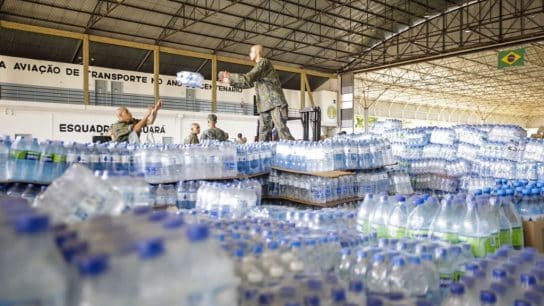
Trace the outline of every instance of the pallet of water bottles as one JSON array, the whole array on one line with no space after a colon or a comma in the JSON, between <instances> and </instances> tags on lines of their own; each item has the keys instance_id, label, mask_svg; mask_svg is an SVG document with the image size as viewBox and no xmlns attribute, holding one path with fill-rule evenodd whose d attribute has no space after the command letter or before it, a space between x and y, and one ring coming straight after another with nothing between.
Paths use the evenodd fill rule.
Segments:
<instances>
[{"instance_id":1,"label":"pallet of water bottles","mask_svg":"<svg viewBox=\"0 0 544 306\"><path fill-rule=\"evenodd\" d=\"M237 179L263 175L269 172L273 153L272 145L265 143L237 145L230 142L206 142L196 145L179 145L148 144L136 145L124 143L105 143L101 144L67 143L48 140L39 142L37 138L25 137L17 137L13 143L9 137L0 138L0 182L16 182L48 184L63 174L70 165L81 164L93 171L105 171L119 175L142 175L147 182L152 184L167 183L173 183L183 180L192 180Z\"/></svg>"}]
</instances>

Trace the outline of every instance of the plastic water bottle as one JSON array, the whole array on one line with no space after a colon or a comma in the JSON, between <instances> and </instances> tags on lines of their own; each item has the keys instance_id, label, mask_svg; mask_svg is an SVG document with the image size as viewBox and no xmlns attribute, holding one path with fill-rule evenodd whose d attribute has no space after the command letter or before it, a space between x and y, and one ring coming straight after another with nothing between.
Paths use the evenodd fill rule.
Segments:
<instances>
[{"instance_id":1,"label":"plastic water bottle","mask_svg":"<svg viewBox=\"0 0 544 306\"><path fill-rule=\"evenodd\" d=\"M504 214L508 220L511 226L512 230L512 246L516 249L521 249L524 245L522 222L521 218L517 212L513 204L512 199L515 192L511 189L507 189L506 192L501 190L498 194L500 198L501 202L501 208Z\"/></svg>"},{"instance_id":2,"label":"plastic water bottle","mask_svg":"<svg viewBox=\"0 0 544 306\"><path fill-rule=\"evenodd\" d=\"M0 182L6 182L10 180L13 174L13 169L12 165L13 165L12 161L10 159L10 148L8 144L4 139L0 139Z\"/></svg>"},{"instance_id":3,"label":"plastic water bottle","mask_svg":"<svg viewBox=\"0 0 544 306\"><path fill-rule=\"evenodd\" d=\"M401 198L393 209L391 213L387 224L388 230L388 236L392 238L396 238L398 239L406 237L406 227L408 215L408 209L406 204L405 199Z\"/></svg>"},{"instance_id":4,"label":"plastic water bottle","mask_svg":"<svg viewBox=\"0 0 544 306\"><path fill-rule=\"evenodd\" d=\"M6 231L3 230L0 241L3 251L0 261L0 271L1 269L0 281L3 285L0 289L0 305L43 305L62 306L67 305L66 298L68 287L65 267L54 245L50 232L49 221L46 215L28 212L15 215L12 220L13 227L9 230L12 234L9 246L5 245Z\"/></svg>"},{"instance_id":5,"label":"plastic water bottle","mask_svg":"<svg viewBox=\"0 0 544 306\"><path fill-rule=\"evenodd\" d=\"M470 305L468 304L467 303L467 299L465 293L465 288L463 284L457 283L453 283L450 287L449 295L444 301L441 306L461 306Z\"/></svg>"},{"instance_id":6,"label":"plastic water bottle","mask_svg":"<svg viewBox=\"0 0 544 306\"><path fill-rule=\"evenodd\" d=\"M36 181L42 183L48 183L52 181L54 168L53 160L55 148L53 146L52 142L48 140L49 141L42 142L40 146L40 151L41 149L38 166L36 169L37 177Z\"/></svg>"}]
</instances>

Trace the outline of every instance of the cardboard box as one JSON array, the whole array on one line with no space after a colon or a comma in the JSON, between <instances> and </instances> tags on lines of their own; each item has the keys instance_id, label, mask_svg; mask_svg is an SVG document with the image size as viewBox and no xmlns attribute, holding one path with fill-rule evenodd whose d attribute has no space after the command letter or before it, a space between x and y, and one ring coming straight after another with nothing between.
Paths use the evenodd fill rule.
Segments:
<instances>
[{"instance_id":1,"label":"cardboard box","mask_svg":"<svg viewBox=\"0 0 544 306\"><path fill-rule=\"evenodd\" d=\"M533 247L539 251L539 252L544 253L544 218L534 221L523 221L524 241L526 247Z\"/></svg>"}]
</instances>

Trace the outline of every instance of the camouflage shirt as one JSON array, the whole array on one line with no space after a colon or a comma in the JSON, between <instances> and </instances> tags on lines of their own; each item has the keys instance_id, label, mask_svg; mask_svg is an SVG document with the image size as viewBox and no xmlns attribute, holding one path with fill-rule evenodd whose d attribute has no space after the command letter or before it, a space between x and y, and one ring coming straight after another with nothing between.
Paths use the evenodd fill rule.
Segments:
<instances>
[{"instance_id":1,"label":"camouflage shirt","mask_svg":"<svg viewBox=\"0 0 544 306\"><path fill-rule=\"evenodd\" d=\"M255 91L257 103L257 109L259 113L268 111L278 106L286 105L287 102L282 89L280 80L277 73L268 59L262 58L255 65L252 70L245 74L236 74L234 73L230 75L229 81L232 86L240 88L248 88L255 87Z\"/></svg>"},{"instance_id":2,"label":"camouflage shirt","mask_svg":"<svg viewBox=\"0 0 544 306\"><path fill-rule=\"evenodd\" d=\"M120 121L111 125L110 129L112 133L112 140L118 142L128 142L129 138L129 134L132 132L134 125L140 121L140 119L137 119L133 118L128 122L124 122ZM140 132L138 132L137 135L140 136Z\"/></svg>"},{"instance_id":3,"label":"camouflage shirt","mask_svg":"<svg viewBox=\"0 0 544 306\"><path fill-rule=\"evenodd\" d=\"M228 139L228 134L222 130L218 128L212 128L205 130L202 134L201 139L204 140L210 140L227 141Z\"/></svg>"},{"instance_id":4,"label":"camouflage shirt","mask_svg":"<svg viewBox=\"0 0 544 306\"><path fill-rule=\"evenodd\" d=\"M197 134L189 133L191 134L187 136L184 141L184 144L199 144L199 140Z\"/></svg>"}]
</instances>

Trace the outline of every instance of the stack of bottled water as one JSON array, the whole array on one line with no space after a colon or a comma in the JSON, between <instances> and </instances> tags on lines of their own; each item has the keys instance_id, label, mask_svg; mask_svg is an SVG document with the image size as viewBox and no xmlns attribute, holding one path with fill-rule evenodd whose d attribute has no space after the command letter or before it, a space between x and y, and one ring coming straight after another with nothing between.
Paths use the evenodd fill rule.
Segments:
<instances>
[{"instance_id":1,"label":"stack of bottled water","mask_svg":"<svg viewBox=\"0 0 544 306\"><path fill-rule=\"evenodd\" d=\"M486 132L479 128L475 126L467 125L459 125L454 127L456 134L458 142L460 143L472 145L478 147L482 145L484 141L486 141L488 136Z\"/></svg>"},{"instance_id":2,"label":"stack of bottled water","mask_svg":"<svg viewBox=\"0 0 544 306\"><path fill-rule=\"evenodd\" d=\"M377 246L371 246L363 248L359 248L356 252L352 252L348 249L343 249L342 254L338 268L338 272L341 277L350 281L363 281L367 286L369 293L377 295L400 294L398 298L404 303L415 302L418 298L430 301L432 305L438 305L443 298L449 285L458 279L463 272L465 265L473 259L470 247L454 246L444 243L390 239L380 239Z\"/></svg>"},{"instance_id":3,"label":"stack of bottled water","mask_svg":"<svg viewBox=\"0 0 544 306\"><path fill-rule=\"evenodd\" d=\"M488 140L493 141L505 141L507 142L520 140L518 139L527 137L527 131L521 127L516 125L483 125L483 129L487 131L488 136Z\"/></svg>"},{"instance_id":4,"label":"stack of bottled water","mask_svg":"<svg viewBox=\"0 0 544 306\"><path fill-rule=\"evenodd\" d=\"M284 172L273 170L269 176L268 187L268 195L272 197L279 197L301 201L323 204L331 202L353 199L358 193L358 189L359 185L357 180L360 176L353 174L330 178ZM362 183L368 186L369 182Z\"/></svg>"},{"instance_id":5,"label":"stack of bottled water","mask_svg":"<svg viewBox=\"0 0 544 306\"><path fill-rule=\"evenodd\" d=\"M357 196L362 198L366 194L371 193L375 193L388 192L392 183L397 183L404 188L408 188L405 180L391 179L387 171L383 169L375 169L377 170L365 171L360 171L356 173L357 191ZM396 185L394 188L396 189Z\"/></svg>"},{"instance_id":6,"label":"stack of bottled water","mask_svg":"<svg viewBox=\"0 0 544 306\"><path fill-rule=\"evenodd\" d=\"M6 195L14 197L20 197L24 199L29 203L32 203L36 197L45 191L47 187L45 185L41 185L21 183L13 183L9 184L0 184L0 195Z\"/></svg>"},{"instance_id":7,"label":"stack of bottled water","mask_svg":"<svg viewBox=\"0 0 544 306\"><path fill-rule=\"evenodd\" d=\"M63 174L70 165L77 163L85 166L93 171L107 172L109 175L132 176L142 175L148 183L156 184L163 183L172 183L183 180L234 178L239 174L246 175L253 175L269 172L272 158L275 149L273 145L265 143L242 145L236 145L230 142L208 142L197 145L155 145L151 144L135 145L123 143L84 144L78 143L64 143L60 141L44 141L40 142L35 138L19 137L12 143L8 136L0 137L0 183L15 182L22 182L42 184L48 184Z\"/></svg>"},{"instance_id":8,"label":"stack of bottled water","mask_svg":"<svg viewBox=\"0 0 544 306\"><path fill-rule=\"evenodd\" d=\"M387 120L379 121L375 122L371 127L371 131L374 132L389 131L394 130L398 130L402 128L402 121L397 119L385 119Z\"/></svg>"},{"instance_id":9,"label":"stack of bottled water","mask_svg":"<svg viewBox=\"0 0 544 306\"><path fill-rule=\"evenodd\" d=\"M66 298L69 291L69 284L66 276L67 270L53 241L49 217L38 210L30 208L24 199L4 196L0 196L0 246L2 253L0 260L0 284L0 305L67 305Z\"/></svg>"},{"instance_id":10,"label":"stack of bottled water","mask_svg":"<svg viewBox=\"0 0 544 306\"><path fill-rule=\"evenodd\" d=\"M174 146L170 145L143 145L135 152L134 156L137 172L144 175L147 182L154 184L176 182L182 180L192 180L231 177L237 177L236 151L236 147L233 143L227 142L213 142L196 145L183 146L179 145Z\"/></svg>"},{"instance_id":11,"label":"stack of bottled water","mask_svg":"<svg viewBox=\"0 0 544 306\"><path fill-rule=\"evenodd\" d=\"M8 137L3 138L0 144L0 168L2 172L0 177L3 181L26 182L45 184L50 182L64 172L66 168L66 152L64 148L63 142L53 141L48 140L40 143L36 138L24 137L18 136L12 144Z\"/></svg>"},{"instance_id":12,"label":"stack of bottled water","mask_svg":"<svg viewBox=\"0 0 544 306\"><path fill-rule=\"evenodd\" d=\"M217 211L223 215L228 215L234 218L238 218L245 215L249 210L256 206L260 205L262 194L261 185L257 180L247 180L235 181L231 183L207 182L201 183L200 187L197 192L196 208L206 210L212 210Z\"/></svg>"},{"instance_id":13,"label":"stack of bottled water","mask_svg":"<svg viewBox=\"0 0 544 306\"><path fill-rule=\"evenodd\" d=\"M536 161L540 161L540 162L544 161L544 140L542 139L537 139L529 138L526 143L523 158L526 160Z\"/></svg>"},{"instance_id":14,"label":"stack of bottled water","mask_svg":"<svg viewBox=\"0 0 544 306\"><path fill-rule=\"evenodd\" d=\"M391 188L390 189L390 193L395 194L401 194L408 195L414 193L413 188L411 182L410 176L406 172L402 171L389 171L390 184Z\"/></svg>"},{"instance_id":15,"label":"stack of bottled water","mask_svg":"<svg viewBox=\"0 0 544 306\"><path fill-rule=\"evenodd\" d=\"M196 72L185 71L181 71L176 74L176 82L180 85L193 88L201 88L204 80L204 78L200 73Z\"/></svg>"},{"instance_id":16,"label":"stack of bottled water","mask_svg":"<svg viewBox=\"0 0 544 306\"><path fill-rule=\"evenodd\" d=\"M153 206L155 203L155 193L153 193L153 186L149 185L144 179L143 176L134 176L120 175L120 173L104 171L100 172L96 171L94 175L101 178L105 183L109 185L118 193L122 196L124 202L129 209L136 206Z\"/></svg>"},{"instance_id":17,"label":"stack of bottled water","mask_svg":"<svg viewBox=\"0 0 544 306\"><path fill-rule=\"evenodd\" d=\"M201 183L200 181L180 181L177 185L176 205L178 209L188 209L195 208L197 199L197 193Z\"/></svg>"},{"instance_id":18,"label":"stack of bottled water","mask_svg":"<svg viewBox=\"0 0 544 306\"><path fill-rule=\"evenodd\" d=\"M518 126L504 125L459 125L452 129L432 127L391 131L385 133L392 143L393 152L399 161L410 174L416 190L435 189L448 192L456 192L457 188L465 190L472 190L486 186L485 182L497 179L527 179L531 180L544 179L544 160L540 153L543 146L540 140L527 139L525 130ZM421 163L429 163L428 159L446 159L456 164L454 173L446 174L446 168L442 167L441 173L421 173L426 169L421 167ZM452 176L450 178L439 177L441 175ZM417 170L415 174L410 169Z\"/></svg>"},{"instance_id":19,"label":"stack of bottled water","mask_svg":"<svg viewBox=\"0 0 544 306\"><path fill-rule=\"evenodd\" d=\"M501 305L528 306L543 305L544 301L544 257L533 249L529 248L519 251L506 247L502 247L494 254L483 259L468 263L465 268L464 275L459 283L455 283L450 286L448 295L441 306L474 305Z\"/></svg>"},{"instance_id":20,"label":"stack of bottled water","mask_svg":"<svg viewBox=\"0 0 544 306\"><path fill-rule=\"evenodd\" d=\"M380 168L394 163L390 142L382 138L356 139L352 137L324 141L320 142L298 141L282 141L277 144L273 165L280 168L311 172L320 172L337 170L356 169L369 169Z\"/></svg>"},{"instance_id":21,"label":"stack of bottled water","mask_svg":"<svg viewBox=\"0 0 544 306\"><path fill-rule=\"evenodd\" d=\"M41 194L35 198L33 205L48 213L54 222L61 222L72 223L84 220L90 217L105 214L118 215L126 209L126 205L121 194L107 181L94 176L92 172L84 166L78 165L72 165L61 177L57 179Z\"/></svg>"},{"instance_id":22,"label":"stack of bottled water","mask_svg":"<svg viewBox=\"0 0 544 306\"><path fill-rule=\"evenodd\" d=\"M238 173L242 174L251 175L270 172L271 163L273 155L273 146L268 143L256 143L252 144L236 145L237 157L237 165Z\"/></svg>"},{"instance_id":23,"label":"stack of bottled water","mask_svg":"<svg viewBox=\"0 0 544 306\"><path fill-rule=\"evenodd\" d=\"M544 218L544 181L539 181L517 180L510 181L503 179L497 180L494 188L499 190L498 192L502 194L503 193L510 197L522 219L530 221ZM492 189L488 187L484 190Z\"/></svg>"},{"instance_id":24,"label":"stack of bottled water","mask_svg":"<svg viewBox=\"0 0 544 306\"><path fill-rule=\"evenodd\" d=\"M491 195L491 189L484 192L480 191L468 196L466 194L448 195L440 202L435 198L428 195L415 195L408 199L402 196L390 197L384 194L380 195L368 195L362 203L358 212L358 225L361 232L366 233L376 231L379 237L426 239L430 238L455 243L463 242L471 245L474 256L481 257L494 252L499 246L513 246L518 249L523 247L523 235L521 219L514 205L512 194L499 189Z\"/></svg>"}]
</instances>

